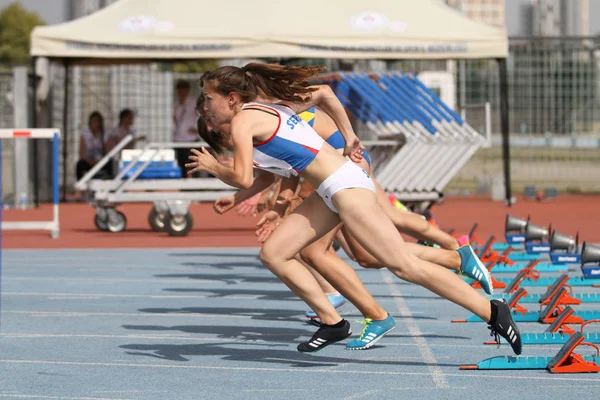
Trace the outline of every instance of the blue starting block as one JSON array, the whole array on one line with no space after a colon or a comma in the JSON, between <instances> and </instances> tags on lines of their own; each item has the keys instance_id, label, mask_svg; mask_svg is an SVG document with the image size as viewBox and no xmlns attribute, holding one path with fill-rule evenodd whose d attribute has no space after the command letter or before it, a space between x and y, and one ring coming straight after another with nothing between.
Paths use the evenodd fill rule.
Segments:
<instances>
[{"instance_id":1,"label":"blue starting block","mask_svg":"<svg viewBox=\"0 0 600 400\"><path fill-rule=\"evenodd\" d=\"M523 344L564 344L568 342L572 336L577 331L567 325L569 318L573 313L573 309L567 306L563 311L547 329L543 332L521 333L521 339ZM585 341L589 343L600 344L600 333L582 333ZM492 341L485 342L485 344L504 344L508 343L504 338L500 338L500 342ZM581 330L587 323L598 322L600 321L590 321L582 323Z\"/></svg>"},{"instance_id":2,"label":"blue starting block","mask_svg":"<svg viewBox=\"0 0 600 400\"><path fill-rule=\"evenodd\" d=\"M527 287L535 287L544 286L546 287L551 285L555 282L556 278L552 277L545 277L541 278L535 279L530 278L524 279L520 284L520 286ZM571 277L567 283L571 286L595 286L600 285L600 276L597 277L599 278L593 279L582 277ZM497 281L507 284L511 284L509 283L513 280L509 278L498 278Z\"/></svg>"},{"instance_id":3,"label":"blue starting block","mask_svg":"<svg viewBox=\"0 0 600 400\"><path fill-rule=\"evenodd\" d=\"M561 272L570 270L568 264L539 263L533 268L541 272ZM519 263L514 265L505 264L495 265L492 270L493 273L512 273L517 272L527 267L530 263Z\"/></svg>"},{"instance_id":4,"label":"blue starting block","mask_svg":"<svg viewBox=\"0 0 600 400\"><path fill-rule=\"evenodd\" d=\"M459 368L462 370L480 370L545 369L552 373L581 373L600 372L600 355L595 355L583 356L573 352L576 347L580 345L591 345L583 340L586 338L579 332L575 332L555 355L550 357L541 356L502 356L489 358L472 365L464 365Z\"/></svg>"},{"instance_id":5,"label":"blue starting block","mask_svg":"<svg viewBox=\"0 0 600 400\"><path fill-rule=\"evenodd\" d=\"M539 311L529 311L516 304L525 292L523 288L514 294L508 302L508 304L511 309L512 315L515 322L538 322L551 324L557 319L562 318L565 323L584 323L585 321L600 320L600 310L582 310L572 311L572 309L563 317L567 309L560 303L566 294L566 288L562 287L553 296L543 310ZM451 321L457 323L484 322L481 318L473 314L464 319L458 320Z\"/></svg>"}]
</instances>

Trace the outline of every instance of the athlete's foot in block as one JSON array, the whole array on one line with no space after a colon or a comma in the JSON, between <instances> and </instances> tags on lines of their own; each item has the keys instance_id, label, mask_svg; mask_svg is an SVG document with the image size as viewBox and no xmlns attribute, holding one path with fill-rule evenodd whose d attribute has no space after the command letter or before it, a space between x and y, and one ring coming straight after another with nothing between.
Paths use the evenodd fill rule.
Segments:
<instances>
[{"instance_id":1,"label":"athlete's foot in block","mask_svg":"<svg viewBox=\"0 0 600 400\"><path fill-rule=\"evenodd\" d=\"M327 297L330 302L336 309L340 307L346 303L346 299L342 295L338 293L333 293L335 294L327 294ZM312 310L308 310L304 315L308 318L316 318L318 317L316 313Z\"/></svg>"},{"instance_id":2,"label":"athlete's foot in block","mask_svg":"<svg viewBox=\"0 0 600 400\"><path fill-rule=\"evenodd\" d=\"M493 294L493 287L491 275L488 270L475 253L470 245L466 245L459 248L457 251L461 257L461 265L460 272L464 275L478 281L481 285L481 286L487 294Z\"/></svg>"},{"instance_id":3,"label":"athlete's foot in block","mask_svg":"<svg viewBox=\"0 0 600 400\"><path fill-rule=\"evenodd\" d=\"M347 343L346 348L349 350L362 350L367 349L373 345L389 332L395 328L395 322L392 316L388 314L387 318L383 320L377 320L367 319L363 322L365 326L359 337Z\"/></svg>"}]
</instances>

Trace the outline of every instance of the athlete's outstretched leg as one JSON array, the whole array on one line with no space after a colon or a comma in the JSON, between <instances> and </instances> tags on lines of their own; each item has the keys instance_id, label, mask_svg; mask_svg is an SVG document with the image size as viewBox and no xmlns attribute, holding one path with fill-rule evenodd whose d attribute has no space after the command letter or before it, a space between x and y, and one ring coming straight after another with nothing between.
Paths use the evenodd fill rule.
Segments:
<instances>
[{"instance_id":1,"label":"athlete's outstretched leg","mask_svg":"<svg viewBox=\"0 0 600 400\"><path fill-rule=\"evenodd\" d=\"M389 201L382 187L374 180L377 191L377 200L386 214L392 221L398 230L411 236L417 239L428 240L441 246L442 248L450 250L456 250L460 247L458 241L452 236L433 226L425 219L421 216L415 213L407 212L401 210L393 206Z\"/></svg>"},{"instance_id":2,"label":"athlete's outstretched leg","mask_svg":"<svg viewBox=\"0 0 600 400\"><path fill-rule=\"evenodd\" d=\"M461 277L441 266L420 259L409 252L400 234L379 205L375 196L369 189L354 188L339 191L332 198L342 220L352 234L364 248L392 271L395 275L404 280L416 283L478 315L484 321L489 322L493 329L504 337L511 339L510 331L517 329L508 308L496 301L492 303L465 282ZM511 343L513 349L517 354L521 352L521 340L514 339ZM498 327L498 320L503 322Z\"/></svg>"}]
</instances>

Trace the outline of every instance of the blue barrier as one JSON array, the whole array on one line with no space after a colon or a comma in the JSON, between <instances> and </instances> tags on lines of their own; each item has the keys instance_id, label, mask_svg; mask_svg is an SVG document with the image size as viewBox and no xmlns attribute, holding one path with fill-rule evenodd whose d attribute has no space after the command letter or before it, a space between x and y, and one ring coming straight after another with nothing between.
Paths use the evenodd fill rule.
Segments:
<instances>
[{"instance_id":1,"label":"blue barrier","mask_svg":"<svg viewBox=\"0 0 600 400\"><path fill-rule=\"evenodd\" d=\"M387 138L391 134L404 134L406 142L399 150L395 147L393 155L378 153L384 157L384 162L380 164L375 160L374 172L385 190L394 193L400 200L437 199L445 186L483 143L483 138L479 135L433 92L414 75L395 71L390 71L382 73L371 74L348 72L341 72L322 77L322 81L330 84L344 106L363 124L357 131L365 128L378 136Z\"/></svg>"}]
</instances>

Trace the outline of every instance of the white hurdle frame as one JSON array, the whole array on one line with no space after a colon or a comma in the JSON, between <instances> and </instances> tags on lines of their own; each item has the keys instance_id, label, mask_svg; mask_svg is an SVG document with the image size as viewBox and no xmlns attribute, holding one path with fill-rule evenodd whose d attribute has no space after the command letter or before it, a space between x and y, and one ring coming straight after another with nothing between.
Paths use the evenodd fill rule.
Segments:
<instances>
[{"instance_id":1,"label":"white hurdle frame","mask_svg":"<svg viewBox=\"0 0 600 400\"><path fill-rule=\"evenodd\" d=\"M51 139L53 144L52 149L52 153L53 201L53 217L52 221L6 222L2 221L1 230L47 230L51 232L51 237L55 239L59 237L60 226L59 221L59 145L61 133L59 129L31 129L25 128L23 129L0 129L0 139Z\"/></svg>"}]
</instances>

